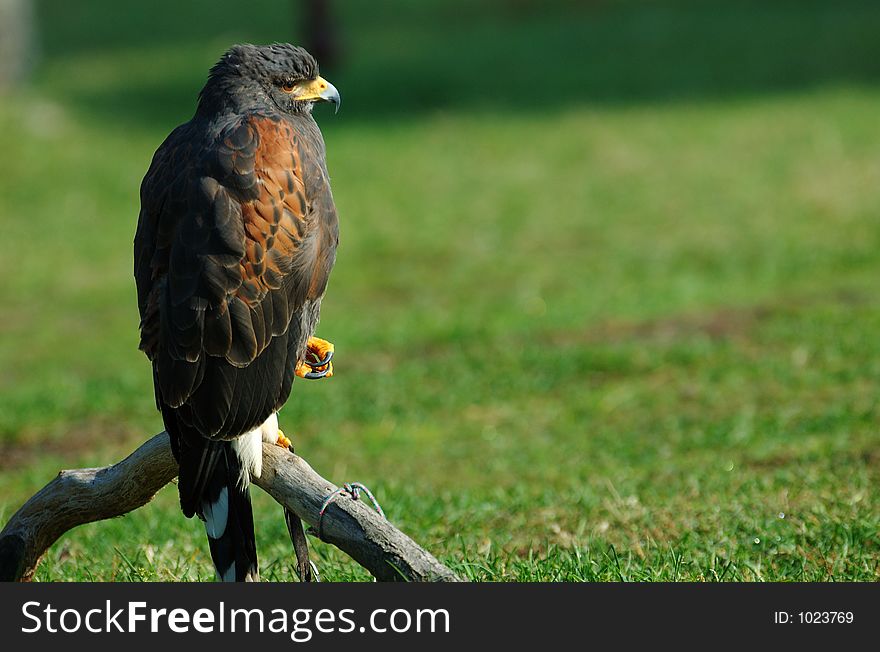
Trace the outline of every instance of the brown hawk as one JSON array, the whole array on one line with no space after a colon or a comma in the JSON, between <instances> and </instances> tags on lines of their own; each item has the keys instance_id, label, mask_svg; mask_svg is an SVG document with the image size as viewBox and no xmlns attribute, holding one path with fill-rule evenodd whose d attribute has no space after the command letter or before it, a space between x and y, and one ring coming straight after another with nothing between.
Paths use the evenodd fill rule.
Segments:
<instances>
[{"instance_id":1,"label":"brown hawk","mask_svg":"<svg viewBox=\"0 0 880 652\"><path fill-rule=\"evenodd\" d=\"M239 45L232 47L211 70L193 118L173 131L156 152L141 187L141 207L134 247L142 349L152 362L155 396L179 466L179 501L186 517L197 515L204 521L218 578L238 581L259 579L249 481L261 473L262 441L289 443L278 429L277 412L287 400L295 376L316 377L330 375L332 344L313 337L338 242L338 223L325 160L325 142L311 114L315 101L340 102L336 88L319 76L317 62L304 49L285 44L265 46Z\"/></svg>"}]
</instances>

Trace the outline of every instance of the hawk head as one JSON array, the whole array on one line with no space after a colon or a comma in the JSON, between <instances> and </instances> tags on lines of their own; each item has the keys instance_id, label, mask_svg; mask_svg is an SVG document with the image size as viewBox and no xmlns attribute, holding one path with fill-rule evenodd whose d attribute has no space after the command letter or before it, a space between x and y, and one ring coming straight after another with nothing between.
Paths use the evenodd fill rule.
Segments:
<instances>
[{"instance_id":1,"label":"hawk head","mask_svg":"<svg viewBox=\"0 0 880 652\"><path fill-rule=\"evenodd\" d=\"M251 108L275 108L288 113L310 113L314 103L325 101L335 103L337 112L341 101L339 93L331 83L319 76L317 62L305 49L288 44L275 44L264 46L244 44L231 47L211 69L208 81L200 94L199 111L215 112L226 107L238 112Z\"/></svg>"}]
</instances>

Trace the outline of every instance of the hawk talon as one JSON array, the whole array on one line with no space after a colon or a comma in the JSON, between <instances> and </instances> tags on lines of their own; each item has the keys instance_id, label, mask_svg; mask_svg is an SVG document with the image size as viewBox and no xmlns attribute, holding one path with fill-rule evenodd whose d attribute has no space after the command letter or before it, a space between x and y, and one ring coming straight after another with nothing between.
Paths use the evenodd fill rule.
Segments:
<instances>
[{"instance_id":1,"label":"hawk talon","mask_svg":"<svg viewBox=\"0 0 880 652\"><path fill-rule=\"evenodd\" d=\"M308 341L304 359L298 362L295 370L296 376L311 380L319 379L332 376L333 372L332 360L334 353L334 345L328 341L315 337L310 337Z\"/></svg>"},{"instance_id":2,"label":"hawk talon","mask_svg":"<svg viewBox=\"0 0 880 652\"><path fill-rule=\"evenodd\" d=\"M293 452L293 445L290 439L285 436L283 432L279 428L278 432L278 436L275 444L280 447L285 448L292 452Z\"/></svg>"},{"instance_id":3,"label":"hawk talon","mask_svg":"<svg viewBox=\"0 0 880 652\"><path fill-rule=\"evenodd\" d=\"M317 371L314 370L306 373L303 378L311 380L320 379L328 376L332 371L332 365L327 364L325 369Z\"/></svg>"},{"instance_id":4,"label":"hawk talon","mask_svg":"<svg viewBox=\"0 0 880 652\"><path fill-rule=\"evenodd\" d=\"M316 360L315 362L307 361L306 364L310 366L314 369L320 368L328 365L333 357L334 354L334 350L329 350L324 358L320 360ZM317 354L310 350L306 353L313 355L317 359Z\"/></svg>"},{"instance_id":5,"label":"hawk talon","mask_svg":"<svg viewBox=\"0 0 880 652\"><path fill-rule=\"evenodd\" d=\"M295 376L310 380L333 376L333 367L332 363L329 363L322 369L307 362L299 361L295 369Z\"/></svg>"}]
</instances>

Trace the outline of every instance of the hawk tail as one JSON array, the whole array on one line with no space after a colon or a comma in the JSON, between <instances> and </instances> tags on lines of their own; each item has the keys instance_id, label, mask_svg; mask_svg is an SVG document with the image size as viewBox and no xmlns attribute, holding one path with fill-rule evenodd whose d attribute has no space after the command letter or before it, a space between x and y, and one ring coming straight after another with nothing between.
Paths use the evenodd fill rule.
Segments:
<instances>
[{"instance_id":1,"label":"hawk tail","mask_svg":"<svg viewBox=\"0 0 880 652\"><path fill-rule=\"evenodd\" d=\"M168 410L163 410L167 429L171 437L172 448L179 465L179 477L178 486L182 511L187 518L197 514L204 523L213 562L219 581L259 581L259 575L251 500L249 491L250 475L247 461L243 457L248 453L239 441L208 440L190 431Z\"/></svg>"},{"instance_id":2,"label":"hawk tail","mask_svg":"<svg viewBox=\"0 0 880 652\"><path fill-rule=\"evenodd\" d=\"M252 506L249 489L249 474L232 442L205 442L221 449L217 455L217 462L207 479L197 512L205 524L212 559L219 581L259 581L259 575Z\"/></svg>"}]
</instances>

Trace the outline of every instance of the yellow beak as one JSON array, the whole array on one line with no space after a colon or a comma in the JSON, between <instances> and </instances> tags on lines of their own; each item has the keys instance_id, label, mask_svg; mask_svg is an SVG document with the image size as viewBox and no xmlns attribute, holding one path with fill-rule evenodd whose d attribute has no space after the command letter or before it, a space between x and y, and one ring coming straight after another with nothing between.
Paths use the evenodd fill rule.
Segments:
<instances>
[{"instance_id":1,"label":"yellow beak","mask_svg":"<svg viewBox=\"0 0 880 652\"><path fill-rule=\"evenodd\" d=\"M322 101L333 102L336 106L337 113L341 103L341 99L338 91L330 82L319 76L312 80L307 80L297 83L291 92L294 99L301 101Z\"/></svg>"}]
</instances>

